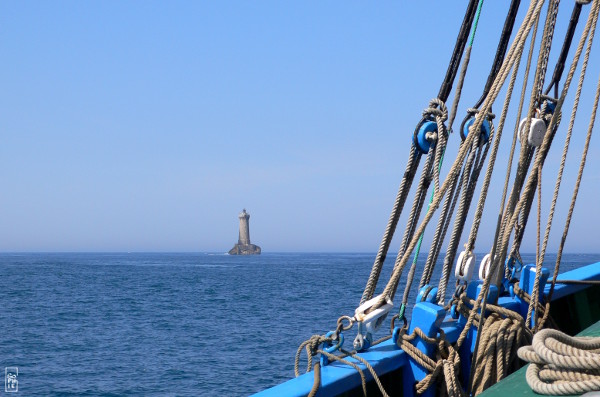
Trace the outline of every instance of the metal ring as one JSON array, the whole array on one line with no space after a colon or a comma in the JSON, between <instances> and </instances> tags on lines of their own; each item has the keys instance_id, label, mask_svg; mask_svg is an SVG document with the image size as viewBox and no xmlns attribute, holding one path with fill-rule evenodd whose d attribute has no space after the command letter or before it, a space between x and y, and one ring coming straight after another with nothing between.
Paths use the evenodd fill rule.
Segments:
<instances>
[{"instance_id":1,"label":"metal ring","mask_svg":"<svg viewBox=\"0 0 600 397\"><path fill-rule=\"evenodd\" d=\"M337 325L340 330L341 331L345 331L349 330L353 327L354 323L354 319L352 317L345 315L342 316L337 319ZM348 325L346 326L342 325L344 320L348 321Z\"/></svg>"}]
</instances>

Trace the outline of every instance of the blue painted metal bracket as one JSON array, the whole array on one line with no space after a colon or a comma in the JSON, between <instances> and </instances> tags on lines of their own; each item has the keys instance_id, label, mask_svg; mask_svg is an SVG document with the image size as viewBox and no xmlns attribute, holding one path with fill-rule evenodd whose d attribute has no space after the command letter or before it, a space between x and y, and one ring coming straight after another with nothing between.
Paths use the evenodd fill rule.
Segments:
<instances>
[{"instance_id":1,"label":"blue painted metal bracket","mask_svg":"<svg viewBox=\"0 0 600 397\"><path fill-rule=\"evenodd\" d=\"M530 264L523 267L519 283L519 287L530 295L532 294L536 275L536 269L535 265ZM541 277L539 283L539 289L540 293L538 298L541 303L543 300L543 292L549 276L549 270L545 268L541 268ZM529 304L517 296L515 299L520 303L519 312L523 318L526 318ZM530 327L534 325L534 320L535 316L532 316Z\"/></svg>"},{"instance_id":2,"label":"blue painted metal bracket","mask_svg":"<svg viewBox=\"0 0 600 397\"><path fill-rule=\"evenodd\" d=\"M419 302L414 307L412 314L412 319L408 330L409 334L413 332L415 328L420 328L427 337L436 337L446 314L444 308L429 302ZM429 373L426 369L421 366L413 359L409 357L409 366L404 366L403 377L403 396L407 397L411 397L415 395L415 391L414 387L415 383L424 379ZM424 342L418 336L412 344L428 356L432 356L436 345ZM435 393L435 387L431 387L423 393L420 397L434 397Z\"/></svg>"},{"instance_id":3,"label":"blue painted metal bracket","mask_svg":"<svg viewBox=\"0 0 600 397\"><path fill-rule=\"evenodd\" d=\"M344 342L344 336L341 331L338 336L337 342L335 344L331 343L323 343L323 349L325 352L333 354L340 349ZM321 354L320 363L322 367L324 367L329 364L329 360L327 356ZM332 331L331 331L326 334L326 337L331 337L336 334Z\"/></svg>"},{"instance_id":4,"label":"blue painted metal bracket","mask_svg":"<svg viewBox=\"0 0 600 397\"><path fill-rule=\"evenodd\" d=\"M459 351L459 354L461 358L461 380L463 384L467 384L472 360L471 354L474 348L476 342L477 330L473 325L468 332L466 338ZM482 281L478 280L476 281L471 281L467 287L466 293L469 298L476 300L480 293L483 285ZM493 304L497 304L499 293L498 288L494 285L490 285L488 293L487 302ZM458 325L462 330L469 319L460 314L458 321ZM477 312L481 313L481 309Z\"/></svg>"}]
</instances>

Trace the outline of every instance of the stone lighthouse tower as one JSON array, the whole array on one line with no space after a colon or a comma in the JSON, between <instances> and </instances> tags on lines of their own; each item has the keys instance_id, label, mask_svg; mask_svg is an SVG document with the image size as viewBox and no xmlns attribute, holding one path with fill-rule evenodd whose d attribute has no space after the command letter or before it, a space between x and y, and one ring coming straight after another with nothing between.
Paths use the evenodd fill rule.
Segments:
<instances>
[{"instance_id":1,"label":"stone lighthouse tower","mask_svg":"<svg viewBox=\"0 0 600 397\"><path fill-rule=\"evenodd\" d=\"M245 209L238 215L239 221L239 237L238 242L229 252L230 255L252 255L261 253L261 248L258 246L250 243L249 222L250 215Z\"/></svg>"},{"instance_id":2,"label":"stone lighthouse tower","mask_svg":"<svg viewBox=\"0 0 600 397\"><path fill-rule=\"evenodd\" d=\"M245 209L239 215L239 236L238 245L250 245L249 228L249 220L250 216Z\"/></svg>"}]
</instances>

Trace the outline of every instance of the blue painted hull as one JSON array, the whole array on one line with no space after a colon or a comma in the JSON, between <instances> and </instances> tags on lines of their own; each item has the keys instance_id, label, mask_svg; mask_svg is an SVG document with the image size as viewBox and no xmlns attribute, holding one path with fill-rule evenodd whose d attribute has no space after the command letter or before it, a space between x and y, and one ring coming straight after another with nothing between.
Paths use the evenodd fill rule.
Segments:
<instances>
[{"instance_id":1,"label":"blue painted hull","mask_svg":"<svg viewBox=\"0 0 600 397\"><path fill-rule=\"evenodd\" d=\"M573 334L600 320L600 304L592 300L595 295L600 296L600 287L581 284L556 284L551 304L559 309L551 313L559 327L565 332ZM380 378L388 377L386 388L390 394L399 394L407 397L415 395L413 390L414 379L420 376L414 371L421 372L415 365L411 365L411 358L390 339L359 354L371 364ZM331 363L321 368L321 383L316 396L335 396L356 391L358 395L362 395L361 380L359 373L353 368L340 363ZM310 372L254 395L258 397L280 397L307 396L314 384L314 373ZM558 280L600 280L600 262L561 274ZM448 341L454 344L464 327L464 322L447 315L441 325ZM497 305L522 313L528 308L518 297L502 296L498 300ZM367 381L371 381L372 377L363 364L351 358L347 359L363 368ZM439 307L431 303L423 302L415 306L424 305L425 309ZM470 353L460 357L463 363L470 361ZM474 342L475 330L471 329L469 338ZM522 288L528 288L525 284L528 277L522 277ZM548 294L550 286L545 286L545 295ZM391 393L391 389L398 393Z\"/></svg>"}]
</instances>

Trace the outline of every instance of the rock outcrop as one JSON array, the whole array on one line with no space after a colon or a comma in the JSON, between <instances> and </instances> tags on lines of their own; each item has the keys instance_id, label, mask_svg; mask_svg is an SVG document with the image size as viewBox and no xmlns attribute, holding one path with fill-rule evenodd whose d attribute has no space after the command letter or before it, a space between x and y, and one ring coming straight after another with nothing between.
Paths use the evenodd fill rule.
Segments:
<instances>
[{"instance_id":1,"label":"rock outcrop","mask_svg":"<svg viewBox=\"0 0 600 397\"><path fill-rule=\"evenodd\" d=\"M260 254L262 249L258 246L253 244L243 245L239 244L235 244L235 246L229 251L229 255L253 255Z\"/></svg>"}]
</instances>

